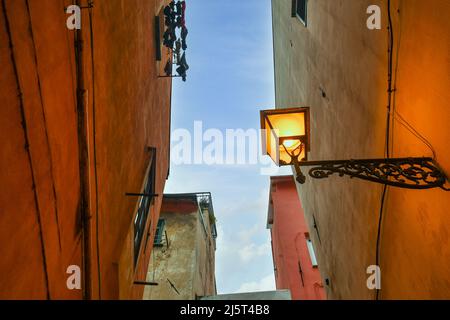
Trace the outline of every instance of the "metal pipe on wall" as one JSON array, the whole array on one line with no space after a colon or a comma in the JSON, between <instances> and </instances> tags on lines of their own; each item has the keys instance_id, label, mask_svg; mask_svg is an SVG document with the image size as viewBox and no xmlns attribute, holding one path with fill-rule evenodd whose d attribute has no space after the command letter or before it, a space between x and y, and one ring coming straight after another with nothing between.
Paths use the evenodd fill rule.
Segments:
<instances>
[{"instance_id":1,"label":"metal pipe on wall","mask_svg":"<svg viewBox=\"0 0 450 320\"><path fill-rule=\"evenodd\" d=\"M89 163L88 140L88 131L86 105L86 93L84 77L83 40L83 34L81 29L77 29L75 33L75 57L76 63L77 95L77 113L78 135L79 159L80 181L80 203L79 207L81 219L83 245L82 252L83 274L83 298L88 300L92 298L91 264L90 227L89 192ZM80 0L76 0L76 5L81 6Z\"/></svg>"}]
</instances>

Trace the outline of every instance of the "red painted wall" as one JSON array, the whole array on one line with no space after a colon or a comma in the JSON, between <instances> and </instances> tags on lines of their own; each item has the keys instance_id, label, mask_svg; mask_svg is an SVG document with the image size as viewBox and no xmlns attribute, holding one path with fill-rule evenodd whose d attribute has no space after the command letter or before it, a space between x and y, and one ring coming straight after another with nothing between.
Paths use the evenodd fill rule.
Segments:
<instances>
[{"instance_id":1,"label":"red painted wall","mask_svg":"<svg viewBox=\"0 0 450 320\"><path fill-rule=\"evenodd\" d=\"M290 289L293 300L319 300L326 299L325 293L318 267L313 267L307 246L307 241L309 230L304 218L304 213L299 199L294 181L292 176L282 176L280 177L271 177L268 225L271 226L272 249L275 272L276 286L277 289Z\"/></svg>"},{"instance_id":2,"label":"red painted wall","mask_svg":"<svg viewBox=\"0 0 450 320\"><path fill-rule=\"evenodd\" d=\"M164 198L164 200L161 207L161 212L170 213L182 213L189 214L193 212L196 212L199 208L196 200L182 199L176 199Z\"/></svg>"}]
</instances>

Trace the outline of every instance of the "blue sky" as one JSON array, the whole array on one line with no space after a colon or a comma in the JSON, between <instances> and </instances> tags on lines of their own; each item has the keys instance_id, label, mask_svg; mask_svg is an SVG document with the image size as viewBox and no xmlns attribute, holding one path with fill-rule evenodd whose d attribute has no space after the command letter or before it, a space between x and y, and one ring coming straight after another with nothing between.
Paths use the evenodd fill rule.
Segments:
<instances>
[{"instance_id":1,"label":"blue sky","mask_svg":"<svg viewBox=\"0 0 450 320\"><path fill-rule=\"evenodd\" d=\"M215 128L223 132L227 129L259 129L259 110L273 108L275 104L274 97L273 51L272 42L271 9L270 0L228 0L224 1L212 0L187 0L186 24L189 30L186 55L189 67L187 83L175 78L173 82L172 121L172 131L181 128L193 131L194 121L202 121L204 129ZM269 176L260 174L260 165L176 165L172 163L170 176L165 191L167 193L201 192L208 191L212 192L214 209L217 217L219 235L216 254L216 278L219 293L229 293L275 289L269 232L266 228L266 220L268 200ZM287 169L277 174L291 174Z\"/></svg>"}]
</instances>

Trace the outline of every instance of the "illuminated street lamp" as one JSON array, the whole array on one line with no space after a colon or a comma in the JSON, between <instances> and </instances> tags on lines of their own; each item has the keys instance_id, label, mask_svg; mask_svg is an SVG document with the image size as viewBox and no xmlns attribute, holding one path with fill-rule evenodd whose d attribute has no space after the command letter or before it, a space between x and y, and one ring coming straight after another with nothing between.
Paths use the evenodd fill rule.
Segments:
<instances>
[{"instance_id":1,"label":"illuminated street lamp","mask_svg":"<svg viewBox=\"0 0 450 320\"><path fill-rule=\"evenodd\" d=\"M347 160L315 161L308 161L308 153L311 147L310 140L310 113L308 107L268 110L260 111L261 119L263 154L269 155L278 166L294 165L296 173L296 179L301 185L307 181L300 168L304 166L311 167L308 174L313 178L320 179L327 178L335 173L341 176L348 176L392 186L413 189L427 189L439 187L445 189L446 177L436 164L432 158L421 157L407 158L394 158Z\"/></svg>"}]
</instances>

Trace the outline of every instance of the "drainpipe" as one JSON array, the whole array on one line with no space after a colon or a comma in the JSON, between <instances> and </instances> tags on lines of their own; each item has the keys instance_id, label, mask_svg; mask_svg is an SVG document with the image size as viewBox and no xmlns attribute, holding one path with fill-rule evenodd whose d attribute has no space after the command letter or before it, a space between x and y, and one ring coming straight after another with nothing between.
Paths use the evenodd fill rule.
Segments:
<instances>
[{"instance_id":1,"label":"drainpipe","mask_svg":"<svg viewBox=\"0 0 450 320\"><path fill-rule=\"evenodd\" d=\"M91 285L91 257L90 234L90 222L89 197L89 166L87 112L86 111L86 92L84 80L83 39L82 30L77 29L75 33L75 50L76 68L77 90L77 123L78 135L79 157L80 187L80 201L79 210L81 218L82 236L82 241L83 287L83 299L88 300L92 299L91 292L92 292ZM77 0L76 3L81 9L81 1Z\"/></svg>"}]
</instances>

